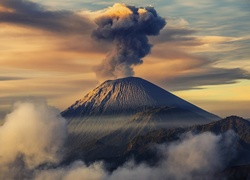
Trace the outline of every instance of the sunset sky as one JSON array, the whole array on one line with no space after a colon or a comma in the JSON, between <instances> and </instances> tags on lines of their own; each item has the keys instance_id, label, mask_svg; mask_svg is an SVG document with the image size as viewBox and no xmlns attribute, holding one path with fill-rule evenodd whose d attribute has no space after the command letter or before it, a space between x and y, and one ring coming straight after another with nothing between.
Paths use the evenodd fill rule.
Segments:
<instances>
[{"instance_id":1,"label":"sunset sky","mask_svg":"<svg viewBox=\"0 0 250 180\"><path fill-rule=\"evenodd\" d=\"M141 77L154 83L180 97L206 110L223 117L231 115L238 115L250 119L250 25L249 21L250 13L250 0L224 0L218 1L214 0L204 1L158 0L154 1L142 0L138 2L128 0L124 1L54 0L0 0L0 119L8 112L14 102L25 99L46 99L49 104L63 110L103 81L97 78L93 68L101 62L112 47L112 43L94 40L91 35L96 28L95 19L109 7L116 3L124 3L138 7L153 6L159 15L165 18L167 23L158 36L150 36L149 41L153 46L150 54L143 58L144 63L134 67L134 76Z\"/></svg>"}]
</instances>

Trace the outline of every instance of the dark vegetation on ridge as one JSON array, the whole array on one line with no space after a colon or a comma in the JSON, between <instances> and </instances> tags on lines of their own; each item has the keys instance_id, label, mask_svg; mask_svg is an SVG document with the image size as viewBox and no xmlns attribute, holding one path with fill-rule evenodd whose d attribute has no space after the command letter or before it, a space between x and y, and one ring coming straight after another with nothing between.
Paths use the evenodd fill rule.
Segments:
<instances>
[{"instance_id":1,"label":"dark vegetation on ridge","mask_svg":"<svg viewBox=\"0 0 250 180\"><path fill-rule=\"evenodd\" d=\"M222 174L231 177L235 177L235 180L242 179L238 177L248 177L249 173L247 164L250 164L250 122L240 117L235 116L231 116L224 119L206 124L202 125L195 125L190 127L162 129L157 129L149 132L143 135L139 135L130 140L125 144L116 145L116 143L110 143L107 139L114 140L114 136L119 134L112 134L113 139L109 135L100 139L96 139L81 147L80 145L78 148L78 153L74 154L74 156L69 156L66 162L68 162L81 158L86 162L91 164L96 161L104 161L107 169L111 171L115 169L120 166L128 160L132 158L138 163L144 162L148 164L153 166L159 162L161 157L154 149L155 145L170 143L179 140L184 133L190 132L194 134L200 134L206 132L211 132L215 134L220 134L232 130L237 134L238 138L236 146L238 152L236 157L230 162L230 166L224 170ZM117 141L123 141L123 139L118 138Z\"/></svg>"}]
</instances>

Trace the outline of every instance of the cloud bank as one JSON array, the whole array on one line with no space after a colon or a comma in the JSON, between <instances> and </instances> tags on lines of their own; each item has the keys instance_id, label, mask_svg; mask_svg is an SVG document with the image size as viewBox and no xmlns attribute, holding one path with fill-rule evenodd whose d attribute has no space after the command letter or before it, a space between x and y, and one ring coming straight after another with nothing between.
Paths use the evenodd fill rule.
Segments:
<instances>
[{"instance_id":1,"label":"cloud bank","mask_svg":"<svg viewBox=\"0 0 250 180\"><path fill-rule=\"evenodd\" d=\"M153 179L157 180L164 179L186 180L201 179L214 179L215 173L219 172L226 167L230 160L235 154L234 144L237 139L235 133L229 132L220 135L216 135L209 132L198 135L194 135L189 133L183 136L179 141L157 146L157 150L163 159L155 166L150 166L144 163L136 164L131 160L112 172L106 171L101 161L88 166L80 160L78 160L69 165L59 165L64 156L64 143L67 137L66 120L57 114L60 112L44 103L33 103L28 101L16 103L12 112L7 115L5 119L5 123L0 127L0 179L25 179L48 180L64 180L77 179L100 180L114 180L118 179L122 180Z\"/></svg>"},{"instance_id":2,"label":"cloud bank","mask_svg":"<svg viewBox=\"0 0 250 180\"><path fill-rule=\"evenodd\" d=\"M221 135L215 135L209 132L198 135L187 134L181 141L172 143L168 145L162 145L158 147L158 151L162 154L162 160L156 167L151 167L146 164L136 164L132 161L129 161L124 165L111 173L105 171L101 163L96 163L88 167L82 161L77 161L66 167L58 167L60 168L41 171L36 174L36 179L39 180L45 179L46 180L60 179L64 180L77 179L106 180L139 180L137 179L149 180L153 179L158 180L162 179L185 180L197 180L202 179L209 180L216 179L215 174L221 171L227 165L231 158L235 156L234 148L234 144L237 139L235 134L231 131Z\"/></svg>"},{"instance_id":3,"label":"cloud bank","mask_svg":"<svg viewBox=\"0 0 250 180\"><path fill-rule=\"evenodd\" d=\"M64 143L67 136L66 121L58 115L59 111L49 106L46 103L20 102L15 104L12 112L6 116L4 124L0 128L0 179L7 179L26 178L30 176L30 172L38 166L47 163L58 163L61 158Z\"/></svg>"}]
</instances>

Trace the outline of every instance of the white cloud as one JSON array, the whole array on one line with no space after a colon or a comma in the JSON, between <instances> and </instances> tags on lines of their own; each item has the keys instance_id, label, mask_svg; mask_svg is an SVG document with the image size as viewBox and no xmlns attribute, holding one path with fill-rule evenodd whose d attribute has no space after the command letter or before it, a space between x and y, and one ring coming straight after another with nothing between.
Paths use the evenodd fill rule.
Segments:
<instances>
[{"instance_id":1,"label":"white cloud","mask_svg":"<svg viewBox=\"0 0 250 180\"><path fill-rule=\"evenodd\" d=\"M57 180L85 179L90 180L136 180L141 179L146 180L175 179L173 180L213 179L213 175L226 167L230 160L235 155L234 146L236 138L235 133L229 132L220 135L216 135L209 132L198 135L186 134L181 140L167 144L158 146L158 152L162 159L156 166L152 167L144 163L136 164L132 161L129 161L111 173L105 170L101 161L88 166L79 159L68 166L60 165L63 155L63 146L67 135L66 122L58 113L60 112L44 103L21 102L15 104L13 111L6 116L4 124L0 128L0 179L16 179ZM52 162L53 166L49 166Z\"/></svg>"},{"instance_id":2,"label":"white cloud","mask_svg":"<svg viewBox=\"0 0 250 180\"><path fill-rule=\"evenodd\" d=\"M169 145L163 145L159 147L159 152L164 155L162 160L156 167L151 167L146 164L136 164L129 160L124 166L120 167L111 173L111 174L105 171L99 162L88 167L82 162L78 161L67 167L63 167L56 169L40 171L36 176L37 180L46 179L44 180L60 179L64 180L73 179L109 180L139 180L137 179L150 180L152 179L157 180L163 179L184 180L193 180L204 179L209 180L214 178L213 175L218 172L228 164L224 156L229 157L233 157L234 153L233 148L234 150L233 144L236 137L234 133L230 132L220 135L215 135L209 132L198 135L187 134L181 141L172 143Z\"/></svg>"},{"instance_id":3,"label":"white cloud","mask_svg":"<svg viewBox=\"0 0 250 180\"><path fill-rule=\"evenodd\" d=\"M15 167L21 160L23 168L32 169L41 164L46 163L56 163L60 161L60 152L64 144L65 139L67 135L66 126L66 122L63 118L58 115L59 111L49 106L44 102L39 103L25 102L20 102L15 104L13 112L7 115L5 119L5 123L0 127L0 179L4 179L9 176L15 176L12 171L12 169L8 167Z\"/></svg>"},{"instance_id":4,"label":"white cloud","mask_svg":"<svg viewBox=\"0 0 250 180\"><path fill-rule=\"evenodd\" d=\"M101 179L105 176L105 172L101 164L99 163L94 164L88 167L81 161L77 161L70 165L71 166L56 169L52 169L39 172L37 174L35 178L37 180L77 180L81 179L92 180L97 180Z\"/></svg>"}]
</instances>

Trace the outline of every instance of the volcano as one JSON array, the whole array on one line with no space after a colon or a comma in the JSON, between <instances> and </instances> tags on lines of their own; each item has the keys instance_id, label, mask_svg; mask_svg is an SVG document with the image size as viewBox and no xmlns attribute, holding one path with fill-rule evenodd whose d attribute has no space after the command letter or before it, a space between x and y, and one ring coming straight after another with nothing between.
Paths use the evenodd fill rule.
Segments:
<instances>
[{"instance_id":1,"label":"volcano","mask_svg":"<svg viewBox=\"0 0 250 180\"><path fill-rule=\"evenodd\" d=\"M183 120L192 118L193 120L197 120L206 121L206 122L220 119L219 117L204 110L184 100L161 88L141 78L135 77L128 77L119 79L106 81L87 94L87 95L77 101L72 105L61 113L66 118L81 118L83 119L87 117L102 117L107 116L111 117L120 116L134 116L135 121L138 121L138 115L144 115L142 116L152 117L152 119L159 118L164 121L164 119L168 119L172 120L181 119Z\"/></svg>"},{"instance_id":2,"label":"volcano","mask_svg":"<svg viewBox=\"0 0 250 180\"><path fill-rule=\"evenodd\" d=\"M240 137L240 142L236 144L242 157L238 157L239 161L231 162L235 165L248 164L249 160L249 140L247 132L249 132L249 121L235 117L219 121L215 121L221 118L200 108L149 82L143 79L136 77L128 77L120 79L106 81L94 89L81 99L77 100L74 104L61 113L68 121L68 132L67 147L65 150L65 159L63 163L67 163L72 162L77 159L80 159L87 163L92 163L100 160L106 162L108 169L114 169L126 162L129 158L134 157L136 162L146 161L153 164L158 162L158 154L154 152L153 144L164 142L168 143L180 139L182 135L189 132L196 133L202 133L208 131L220 134L233 129ZM173 127L172 122L177 122Z\"/></svg>"}]
</instances>

